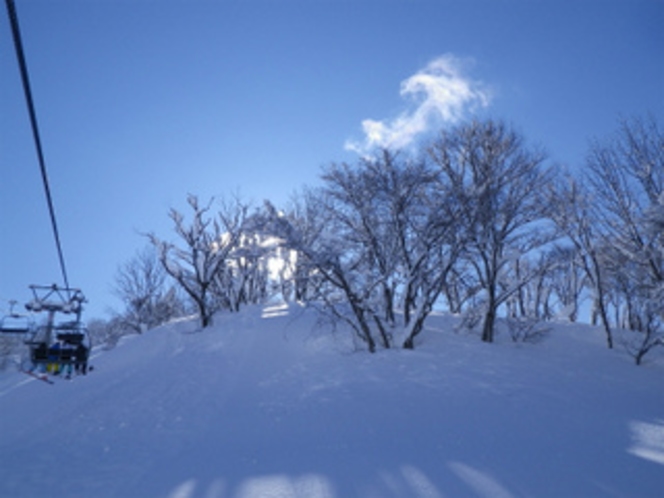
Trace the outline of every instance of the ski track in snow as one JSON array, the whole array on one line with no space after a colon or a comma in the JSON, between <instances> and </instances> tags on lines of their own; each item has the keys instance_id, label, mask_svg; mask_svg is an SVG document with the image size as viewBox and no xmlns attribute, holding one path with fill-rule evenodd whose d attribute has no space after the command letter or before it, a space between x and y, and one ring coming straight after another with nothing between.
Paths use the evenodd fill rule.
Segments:
<instances>
[{"instance_id":1,"label":"ski track in snow","mask_svg":"<svg viewBox=\"0 0 664 498\"><path fill-rule=\"evenodd\" d=\"M92 374L69 381L58 379L53 387L19 373L0 374L0 497L21 497L310 498L472 497L491 498L542 497L659 497L664 489L664 362L660 354L638 369L622 352L605 350L601 331L584 325L559 325L540 345L513 344L506 339L492 345L481 344L477 337L455 333L453 317L432 317L416 351L393 350L370 354L353 350L342 333L326 334L312 314L295 307L272 306L217 316L213 330L196 331L194 322L182 321L122 341L117 348L97 355Z\"/></svg>"}]
</instances>

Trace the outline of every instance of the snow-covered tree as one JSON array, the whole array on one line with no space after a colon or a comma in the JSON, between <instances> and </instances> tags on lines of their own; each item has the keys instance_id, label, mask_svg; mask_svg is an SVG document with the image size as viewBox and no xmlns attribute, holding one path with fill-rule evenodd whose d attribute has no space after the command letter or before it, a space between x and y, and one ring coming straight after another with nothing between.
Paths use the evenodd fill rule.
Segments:
<instances>
[{"instance_id":1,"label":"snow-covered tree","mask_svg":"<svg viewBox=\"0 0 664 498\"><path fill-rule=\"evenodd\" d=\"M215 296L214 285L219 283L219 279L242 233L242 225L248 208L238 200L230 212L224 212L219 216L211 216L209 212L213 199L202 207L195 195L189 195L187 201L194 213L190 222L186 222L184 215L172 208L169 215L174 224L175 232L183 244L182 246L162 240L154 234L148 235L151 242L157 249L160 260L165 270L181 287L193 301L198 311L203 329L210 325L213 314L221 308L222 302Z\"/></svg>"},{"instance_id":2,"label":"snow-covered tree","mask_svg":"<svg viewBox=\"0 0 664 498\"><path fill-rule=\"evenodd\" d=\"M552 299L551 270L553 264L549 257L548 253L544 252L530 259L524 257L511 259L506 274L513 280L501 279L499 284L502 291L509 292L512 280L520 283L517 288L506 300L507 314L508 318L517 318L543 321L551 319L554 313L552 307Z\"/></svg>"},{"instance_id":3,"label":"snow-covered tree","mask_svg":"<svg viewBox=\"0 0 664 498\"><path fill-rule=\"evenodd\" d=\"M136 330L128 327L119 316L115 316L108 320L99 318L93 318L87 322L87 328L90 339L93 346L102 346L107 349L113 348L123 336L135 334Z\"/></svg>"},{"instance_id":4,"label":"snow-covered tree","mask_svg":"<svg viewBox=\"0 0 664 498\"><path fill-rule=\"evenodd\" d=\"M601 236L598 218L599 214L593 202L590 192L575 178L565 175L550 189L551 197L549 203L557 208L551 210L551 217L562 235L572 244L578 263L583 270L592 296L592 319L593 324L599 318L605 331L608 349L613 347L613 334L609 317L608 306L609 296L607 284L607 248Z\"/></svg>"},{"instance_id":5,"label":"snow-covered tree","mask_svg":"<svg viewBox=\"0 0 664 498\"><path fill-rule=\"evenodd\" d=\"M661 214L664 191L664 134L654 118L636 118L622 121L616 134L606 141L594 140L586 161L586 178L599 214L597 218L598 228L602 242L610 254L605 266L612 284L611 290L619 301L616 305L625 304L630 330L641 333L642 341L637 349L630 347L638 364L645 353L661 342L664 335L664 305L660 295L664 282L664 252L662 248Z\"/></svg>"},{"instance_id":6,"label":"snow-covered tree","mask_svg":"<svg viewBox=\"0 0 664 498\"><path fill-rule=\"evenodd\" d=\"M660 260L664 260L664 191L658 197L657 203L653 204L647 212L645 218L645 223L646 229L652 237L652 244L653 252L659 256ZM655 299L660 302L664 302L664 281L660 281L655 290L654 295Z\"/></svg>"},{"instance_id":7,"label":"snow-covered tree","mask_svg":"<svg viewBox=\"0 0 664 498\"><path fill-rule=\"evenodd\" d=\"M322 190L318 192L310 190L302 202L307 205L303 212L308 215L306 220L294 218L292 214L286 215L268 203L267 206L271 213L271 232L282 240L285 247L296 252L298 263L304 265L309 275L320 279L319 291L316 295L324 304L325 310L337 318L346 322L371 353L376 350L377 340L372 329L370 320L373 310L367 306L369 295L375 287L375 282L371 282L372 275L364 271L366 267L366 260L359 244L343 238L342 227L333 207ZM384 345L389 348L389 344L384 336Z\"/></svg>"},{"instance_id":8,"label":"snow-covered tree","mask_svg":"<svg viewBox=\"0 0 664 498\"><path fill-rule=\"evenodd\" d=\"M393 236L397 242L396 247L397 270L395 280L395 288L398 306L403 315L402 336L399 342L403 347L413 349L415 339L423 329L425 321L442 294L451 295L448 289L450 276L464 246L467 233L456 193L440 180L439 172L426 160L405 160L401 163L384 151L380 160L373 163L373 175L382 186L381 192L392 227Z\"/></svg>"},{"instance_id":9,"label":"snow-covered tree","mask_svg":"<svg viewBox=\"0 0 664 498\"><path fill-rule=\"evenodd\" d=\"M578 251L575 247L559 245L555 247L546 255L550 265L547 282L557 306L554 316L576 322L579 316L579 312L586 283L586 274L580 263Z\"/></svg>"},{"instance_id":10,"label":"snow-covered tree","mask_svg":"<svg viewBox=\"0 0 664 498\"><path fill-rule=\"evenodd\" d=\"M116 315L125 327L139 333L147 329L152 328L184 313L184 305L177 292L175 287L166 281L167 275L157 256L153 246L148 246L118 268L115 278L115 293L124 305L124 309Z\"/></svg>"},{"instance_id":11,"label":"snow-covered tree","mask_svg":"<svg viewBox=\"0 0 664 498\"><path fill-rule=\"evenodd\" d=\"M266 297L268 284L268 258L272 251L272 246L265 243L265 238L262 233L262 217L257 213L248 215L249 207L236 197L229 201L222 202L218 217L220 221L223 233L214 245L217 250L221 250L224 255L224 261L214 276L212 290L215 300L219 307L236 313L243 304L262 302Z\"/></svg>"},{"instance_id":12,"label":"snow-covered tree","mask_svg":"<svg viewBox=\"0 0 664 498\"><path fill-rule=\"evenodd\" d=\"M320 293L323 280L312 261L305 255L283 244L278 250L282 253L281 264L278 281L283 297L288 300L292 297L297 302L304 303L313 301L320 298ZM277 217L283 221L287 221L291 228L290 232L298 232L298 245L304 247L312 247L325 228L321 221L319 208L320 204L317 189L304 188L299 192L293 195L285 212L279 213L270 203L266 201L266 209L271 218Z\"/></svg>"},{"instance_id":13,"label":"snow-covered tree","mask_svg":"<svg viewBox=\"0 0 664 498\"><path fill-rule=\"evenodd\" d=\"M468 233L464 251L464 267L472 269L482 294L482 341L492 342L494 338L494 327L499 307L537 274L529 273L518 276L511 272L512 262L540 248L551 240L546 223L547 207L542 190L550 178L550 170L544 167L545 155L541 151L527 147L519 134L502 122L489 120L470 122L442 132L430 149L430 154L449 189L455 193Z\"/></svg>"},{"instance_id":14,"label":"snow-covered tree","mask_svg":"<svg viewBox=\"0 0 664 498\"><path fill-rule=\"evenodd\" d=\"M347 321L372 352L378 344L386 348L396 345L408 348L414 347L414 339L422 331L425 320L445 287L447 276L459 251L462 230L458 228L460 218L455 210L457 205L437 181L437 173L424 161L410 160L390 151L382 150L373 157L362 157L357 164L334 164L327 168L322 176L324 184L317 194L306 198L307 208L300 212L316 214L302 220L292 216L283 216L276 221L282 225L281 237L298 253L298 262L305 262L310 274L325 282L324 293L319 295L329 310Z\"/></svg>"}]
</instances>

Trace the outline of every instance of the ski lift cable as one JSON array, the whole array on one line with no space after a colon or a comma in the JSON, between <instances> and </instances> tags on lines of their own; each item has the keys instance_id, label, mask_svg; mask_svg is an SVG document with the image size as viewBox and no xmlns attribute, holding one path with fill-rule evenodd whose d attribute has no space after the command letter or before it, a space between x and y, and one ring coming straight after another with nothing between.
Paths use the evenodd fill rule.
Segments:
<instances>
[{"instance_id":1,"label":"ski lift cable","mask_svg":"<svg viewBox=\"0 0 664 498\"><path fill-rule=\"evenodd\" d=\"M22 44L17 14L14 2L14 0L6 0L7 10L11 26L14 44L18 61L24 92L29 114L33 135L39 162L42 180L46 197L54 237L64 284L66 288L69 288L68 280L64 256L60 239L56 216L47 174L33 99L30 85L29 76Z\"/></svg>"}]
</instances>

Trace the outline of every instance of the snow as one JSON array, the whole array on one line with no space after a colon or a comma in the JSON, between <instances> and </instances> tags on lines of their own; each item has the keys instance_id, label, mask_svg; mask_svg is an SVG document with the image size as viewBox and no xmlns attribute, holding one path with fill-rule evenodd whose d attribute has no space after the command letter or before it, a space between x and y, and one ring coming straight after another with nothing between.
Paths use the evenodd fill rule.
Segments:
<instances>
[{"instance_id":1,"label":"snow","mask_svg":"<svg viewBox=\"0 0 664 498\"><path fill-rule=\"evenodd\" d=\"M239 498L454 497L508 498L523 497L660 497L664 488L664 359L654 354L639 368L623 352L606 350L603 331L584 325L556 324L549 338L538 344L513 344L506 336L493 345L482 344L476 336L454 332L454 317L433 315L415 351L393 350L371 354L351 349L344 329L330 334L320 325L313 311L294 306L249 307L240 313L217 315L213 329L199 331L195 320L174 323L122 341L114 350L95 352L93 373L70 380L58 379L52 386L17 372L0 374L0 497L93 497Z\"/></svg>"}]
</instances>

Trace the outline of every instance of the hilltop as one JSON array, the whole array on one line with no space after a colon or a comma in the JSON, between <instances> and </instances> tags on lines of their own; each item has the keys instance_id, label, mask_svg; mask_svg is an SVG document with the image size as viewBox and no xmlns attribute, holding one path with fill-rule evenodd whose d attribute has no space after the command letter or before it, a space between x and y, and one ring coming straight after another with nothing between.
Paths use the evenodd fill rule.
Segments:
<instances>
[{"instance_id":1,"label":"hilltop","mask_svg":"<svg viewBox=\"0 0 664 498\"><path fill-rule=\"evenodd\" d=\"M17 372L0 374L0 497L85 497L252 498L279 497L336 498L359 497L657 497L664 488L664 360L656 356L639 368L622 352L606 350L601 330L585 325L557 324L540 344L514 344L506 338L488 346L476 337L454 331L454 317L433 315L415 351L393 350L370 354L353 348L343 327L332 333L321 325L315 312L294 306L267 306L216 316L214 327L198 331L195 320L182 320L124 340L111 351L95 351L93 373L49 385Z\"/></svg>"}]
</instances>

